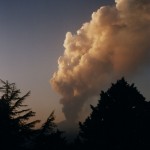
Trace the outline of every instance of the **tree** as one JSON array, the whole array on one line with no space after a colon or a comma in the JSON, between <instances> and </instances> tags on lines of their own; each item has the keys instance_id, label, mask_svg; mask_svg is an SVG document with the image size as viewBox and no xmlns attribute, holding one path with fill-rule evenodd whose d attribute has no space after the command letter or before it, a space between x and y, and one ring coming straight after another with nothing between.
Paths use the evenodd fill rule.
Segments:
<instances>
[{"instance_id":1,"label":"tree","mask_svg":"<svg viewBox=\"0 0 150 150\"><path fill-rule=\"evenodd\" d=\"M145 99L142 94L141 95L136 88L133 83L131 85L126 82L124 78L120 79L122 80L118 80L115 84L112 84L111 88L105 92L101 91L100 98L96 107L91 105L92 112L88 118L83 123L79 122L80 130L79 135L85 144L85 148L86 147L94 149L111 150L117 149L120 150L125 150L146 149L146 148L150 149L150 141L149 143L150 137L150 102L145 101Z\"/></svg>"},{"instance_id":2,"label":"tree","mask_svg":"<svg viewBox=\"0 0 150 150\"><path fill-rule=\"evenodd\" d=\"M35 144L35 148L33 149L38 150L49 150L49 149L53 150L57 150L61 148L62 149L66 148L66 142L64 137L62 137L63 132L58 130L56 124L54 122L55 119L54 114L54 110L49 116L45 123L42 126L39 130L39 132L36 138Z\"/></svg>"},{"instance_id":3,"label":"tree","mask_svg":"<svg viewBox=\"0 0 150 150\"><path fill-rule=\"evenodd\" d=\"M25 108L28 106L23 104L25 100L30 94L30 92L26 93L25 95L21 96L21 93L19 89L17 89L15 83L9 83L8 81L4 82L5 81L0 80L1 84L0 89L0 114L0 149L6 149L6 150L11 148L14 149L23 149L23 147L25 147L27 143L29 138L31 138L31 137L35 131L34 126L35 128L35 124L39 122L39 120L31 121L29 123L29 119L34 116L35 116L35 112L28 108Z\"/></svg>"}]
</instances>

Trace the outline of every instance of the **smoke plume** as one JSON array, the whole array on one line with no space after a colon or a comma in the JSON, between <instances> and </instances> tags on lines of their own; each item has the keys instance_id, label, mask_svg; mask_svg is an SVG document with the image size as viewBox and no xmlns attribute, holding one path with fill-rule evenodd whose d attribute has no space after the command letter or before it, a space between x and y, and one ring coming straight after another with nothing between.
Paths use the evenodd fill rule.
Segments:
<instances>
[{"instance_id":1,"label":"smoke plume","mask_svg":"<svg viewBox=\"0 0 150 150\"><path fill-rule=\"evenodd\" d=\"M79 29L75 35L69 32L66 34L66 38L64 42L65 51L63 55L58 60L58 71L54 73L54 74L51 80L51 84L55 91L59 93L62 97L60 101L63 105L63 111L67 120L71 122L77 119L82 107L87 100L93 96L98 94L103 87L110 81L117 78L119 76L126 75L134 73L137 69L149 61L150 57L150 0L116 0L116 5L112 6L104 6L99 9L95 12L93 12L90 22L84 23L82 27Z\"/></svg>"}]
</instances>

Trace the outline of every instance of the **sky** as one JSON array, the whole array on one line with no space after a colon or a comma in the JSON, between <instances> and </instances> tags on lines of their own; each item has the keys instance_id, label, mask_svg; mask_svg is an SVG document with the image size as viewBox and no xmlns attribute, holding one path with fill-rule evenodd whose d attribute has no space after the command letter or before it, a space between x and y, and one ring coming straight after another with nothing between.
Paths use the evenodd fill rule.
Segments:
<instances>
[{"instance_id":1,"label":"sky","mask_svg":"<svg viewBox=\"0 0 150 150\"><path fill-rule=\"evenodd\" d=\"M114 0L12 0L1 0L0 3L0 78L3 80L7 80L10 82L15 82L17 86L24 94L30 90L32 95L27 99L27 103L32 110L36 112L36 118L41 119L42 121L46 119L53 110L55 110L56 122L58 122L64 119L64 116L62 112L62 104L59 103L60 95L55 92L52 88L49 82L54 72L57 70L58 66L57 60L64 53L64 49L63 45L67 31L74 33L86 22L90 21L92 13L104 5L111 5L115 3ZM148 99L150 99L149 88L150 90L149 80L150 66L145 65L137 71L136 75L130 76L129 81L131 82L135 82L138 88L144 95Z\"/></svg>"}]
</instances>

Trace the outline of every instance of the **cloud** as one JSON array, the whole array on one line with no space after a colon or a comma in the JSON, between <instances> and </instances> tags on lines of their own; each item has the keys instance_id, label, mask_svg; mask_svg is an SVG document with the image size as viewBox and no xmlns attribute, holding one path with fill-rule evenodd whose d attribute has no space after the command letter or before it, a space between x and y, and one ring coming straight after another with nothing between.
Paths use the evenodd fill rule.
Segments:
<instances>
[{"instance_id":1,"label":"cloud","mask_svg":"<svg viewBox=\"0 0 150 150\"><path fill-rule=\"evenodd\" d=\"M120 76L125 75L133 74L137 69L146 63L149 63L150 55L150 44L149 40L150 34L150 0L116 0L116 5L112 6L104 6L102 7L92 14L91 20L83 25L74 35L70 32L67 33L64 43L65 50L63 55L58 60L58 70L54 74L50 82L55 91L59 93L62 97L60 101L63 105L63 111L65 115L67 120L70 122L77 120L81 110L84 104L89 98L98 94L99 92L106 84Z\"/></svg>"}]
</instances>

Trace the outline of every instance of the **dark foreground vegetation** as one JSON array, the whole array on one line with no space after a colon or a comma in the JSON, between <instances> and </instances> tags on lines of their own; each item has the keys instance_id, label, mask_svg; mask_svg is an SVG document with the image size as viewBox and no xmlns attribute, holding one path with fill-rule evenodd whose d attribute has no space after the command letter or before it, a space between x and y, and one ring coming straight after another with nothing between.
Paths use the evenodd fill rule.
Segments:
<instances>
[{"instance_id":1,"label":"dark foreground vegetation","mask_svg":"<svg viewBox=\"0 0 150 150\"><path fill-rule=\"evenodd\" d=\"M91 105L92 112L86 119L83 123L79 122L79 127L80 129L76 139L75 139L73 144L67 144L67 140L66 140L62 131L58 130L56 125L54 122L54 112L51 113L44 124L40 128L36 129L35 126L40 120L31 121L30 123L31 118L35 116L35 112L29 109L27 105L24 105L24 101L30 94L30 92L22 96L20 90L17 89L14 83L5 82L1 80L0 91L0 150L59 150L57 149L82 150L86 149L95 150L139 150L150 150L150 102L146 101L142 94L137 90L134 84L128 84L123 77L121 80L119 80L114 84L105 92L101 91L100 98L96 107Z\"/></svg>"}]
</instances>

